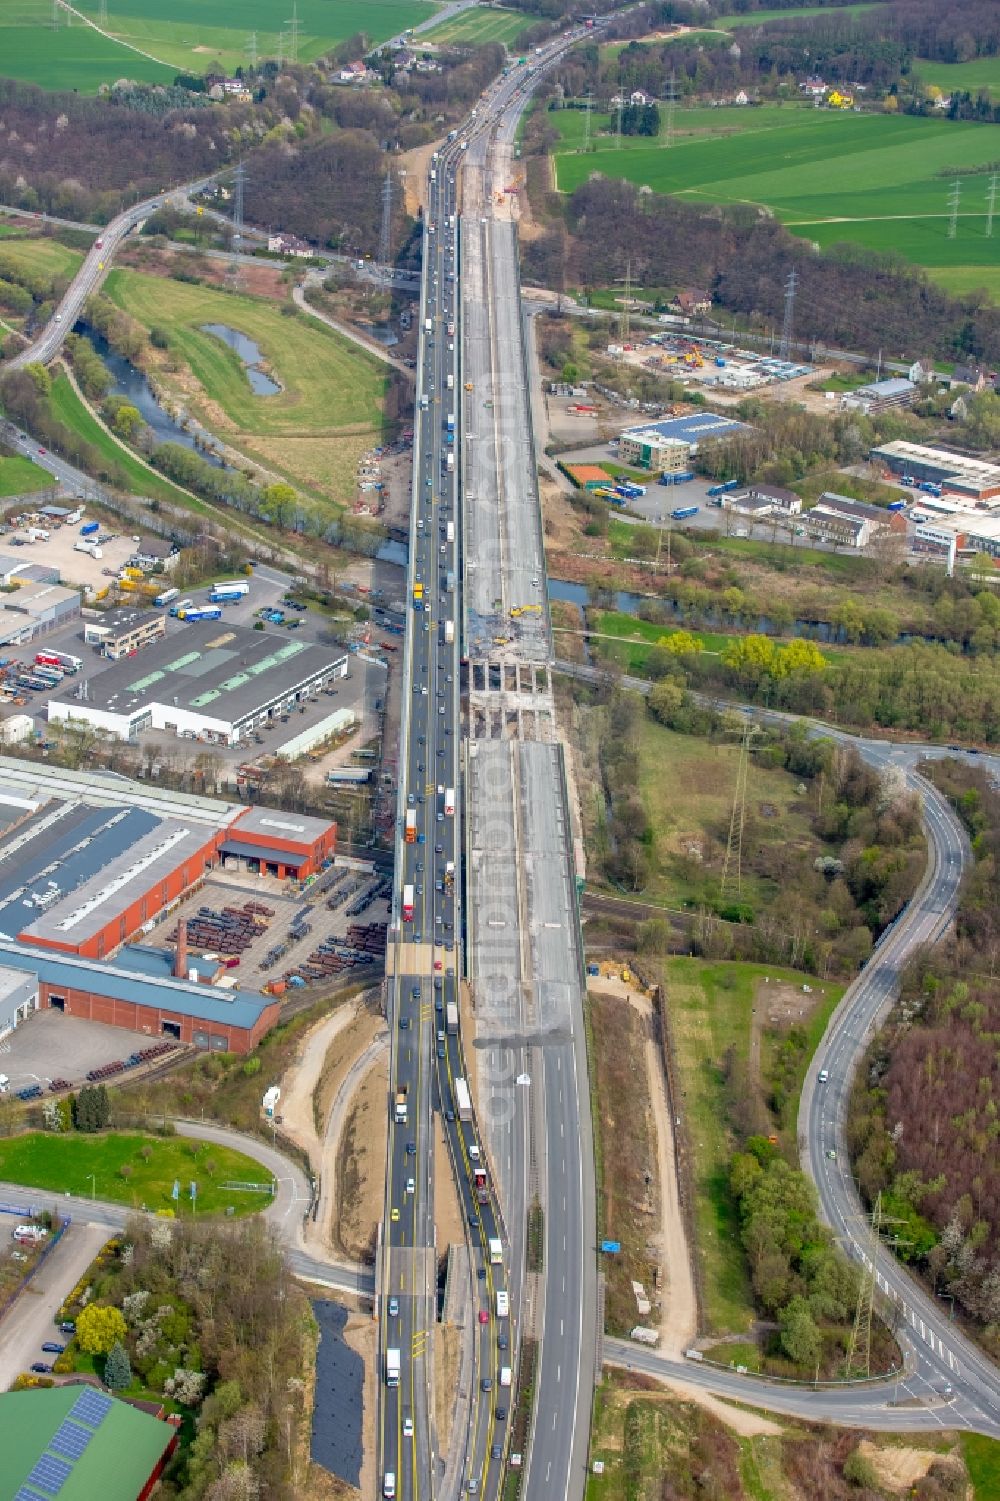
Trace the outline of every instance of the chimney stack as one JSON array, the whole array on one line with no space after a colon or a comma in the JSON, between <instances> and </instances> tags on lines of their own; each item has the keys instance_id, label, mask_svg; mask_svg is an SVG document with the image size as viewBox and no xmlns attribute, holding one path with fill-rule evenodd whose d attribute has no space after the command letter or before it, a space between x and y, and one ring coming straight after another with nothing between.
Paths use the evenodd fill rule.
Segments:
<instances>
[{"instance_id":1,"label":"chimney stack","mask_svg":"<svg viewBox=\"0 0 1000 1501\"><path fill-rule=\"evenodd\" d=\"M188 957L187 926L186 919L180 919L178 925L173 974L177 979L188 980Z\"/></svg>"}]
</instances>

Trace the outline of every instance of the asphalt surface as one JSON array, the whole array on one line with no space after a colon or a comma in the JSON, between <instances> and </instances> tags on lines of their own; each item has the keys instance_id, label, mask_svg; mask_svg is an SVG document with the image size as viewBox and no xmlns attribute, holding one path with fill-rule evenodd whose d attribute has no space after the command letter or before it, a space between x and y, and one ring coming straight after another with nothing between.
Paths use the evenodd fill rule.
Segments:
<instances>
[{"instance_id":1,"label":"asphalt surface","mask_svg":"<svg viewBox=\"0 0 1000 1501\"><path fill-rule=\"evenodd\" d=\"M571 43L562 38L534 63L493 84L466 123L432 161L426 195L398 807L399 856L388 967L392 1049L386 1195L379 1274L380 1368L379 1472L383 1493L409 1497L436 1491L496 1497L503 1483L513 1385L503 1368L515 1368L523 1321L524 1230L531 1174L528 1149L530 1113L544 1114L546 1187L560 1207L546 1222L547 1264L558 1239L564 1268L556 1288L530 1310L541 1333L549 1453L539 1491L550 1497L582 1489L595 1354L583 1333L594 1270L592 1170L583 1172L590 1131L581 1131L581 959L560 749L554 746L469 743L464 814L461 757L460 653L473 633L477 646L515 646L503 663L547 662L551 652L513 225L493 226L490 172L498 137L507 150L539 67ZM432 1409L436 1262L446 1249L434 1243L432 1110L440 1110L467 1230L474 1328L471 1390L461 1391L449 1465L438 1452ZM476 992L480 1122L459 1102L459 1080L468 1078L460 1029L446 1026L449 1005L458 1006L466 956L461 895L467 886L471 933L510 928L500 943L515 969L483 971L481 951L470 941L469 975ZM505 783L495 848L480 834L493 812L491 776ZM504 885L505 916L489 918L496 882ZM495 1002L503 989L510 1004L499 1018ZM509 1312L500 1313L499 1292L509 1295ZM464 214L459 225L458 170ZM521 984L537 970L538 985Z\"/></svg>"},{"instance_id":2,"label":"asphalt surface","mask_svg":"<svg viewBox=\"0 0 1000 1501\"><path fill-rule=\"evenodd\" d=\"M107 1229L73 1216L72 1223L38 1269L26 1288L0 1323L0 1392L6 1392L19 1374L28 1371L33 1362L51 1364L56 1357L54 1352L44 1352L41 1347L44 1342L64 1342L54 1321L60 1306L107 1239ZM3 1203L20 1206L35 1204L35 1194L23 1189L0 1190ZM18 1221L5 1213L0 1220L0 1232L7 1236Z\"/></svg>"},{"instance_id":3,"label":"asphalt surface","mask_svg":"<svg viewBox=\"0 0 1000 1501\"><path fill-rule=\"evenodd\" d=\"M21 368L30 363L46 364L55 357L80 315L88 298L100 285L109 268L115 252L125 237L157 208L165 195L161 194L136 204L112 219L99 235L50 320L38 338L27 348L8 362L8 369ZM177 190L187 194L201 192L213 178L208 176Z\"/></svg>"}]
</instances>

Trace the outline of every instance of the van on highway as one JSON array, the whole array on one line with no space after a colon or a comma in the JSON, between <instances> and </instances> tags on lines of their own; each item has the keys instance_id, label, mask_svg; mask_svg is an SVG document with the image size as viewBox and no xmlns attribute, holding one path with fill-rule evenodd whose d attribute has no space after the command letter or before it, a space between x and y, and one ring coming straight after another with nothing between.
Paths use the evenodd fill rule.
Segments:
<instances>
[{"instance_id":1,"label":"van on highway","mask_svg":"<svg viewBox=\"0 0 1000 1501\"><path fill-rule=\"evenodd\" d=\"M382 1494L386 1501L393 1501L396 1496L396 1480L394 1472L390 1471L385 1474L383 1482Z\"/></svg>"},{"instance_id":2,"label":"van on highway","mask_svg":"<svg viewBox=\"0 0 1000 1501\"><path fill-rule=\"evenodd\" d=\"M496 1314L498 1318L509 1317L509 1296L507 1290L498 1288L496 1292Z\"/></svg>"}]
</instances>

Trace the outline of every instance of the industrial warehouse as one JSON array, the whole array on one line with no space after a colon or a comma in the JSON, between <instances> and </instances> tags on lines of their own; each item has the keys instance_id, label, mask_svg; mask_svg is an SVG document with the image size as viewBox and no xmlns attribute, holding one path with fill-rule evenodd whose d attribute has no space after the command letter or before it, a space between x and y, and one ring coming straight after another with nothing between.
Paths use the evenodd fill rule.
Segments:
<instances>
[{"instance_id":1,"label":"industrial warehouse","mask_svg":"<svg viewBox=\"0 0 1000 1501\"><path fill-rule=\"evenodd\" d=\"M218 745L236 745L348 675L348 656L335 658L321 646L215 620L187 622L183 636L162 636L143 646L140 662L128 654L84 683L72 686L48 701L48 721L77 723L131 742L146 730L161 731Z\"/></svg>"},{"instance_id":2,"label":"industrial warehouse","mask_svg":"<svg viewBox=\"0 0 1000 1501\"><path fill-rule=\"evenodd\" d=\"M189 958L186 918L167 934L168 948L149 946L149 935L216 870L223 868L250 876L305 882L331 863L335 852L336 826L318 818L148 788L113 775L58 771L0 757L0 1036L12 1030L35 1010L46 1009L192 1045L242 1053L250 1050L277 1021L279 1004L273 995L236 986L229 969L243 942L218 944L220 952ZM260 901L224 909L236 916L200 917L201 931L255 934L266 926L259 914L271 912Z\"/></svg>"}]
</instances>

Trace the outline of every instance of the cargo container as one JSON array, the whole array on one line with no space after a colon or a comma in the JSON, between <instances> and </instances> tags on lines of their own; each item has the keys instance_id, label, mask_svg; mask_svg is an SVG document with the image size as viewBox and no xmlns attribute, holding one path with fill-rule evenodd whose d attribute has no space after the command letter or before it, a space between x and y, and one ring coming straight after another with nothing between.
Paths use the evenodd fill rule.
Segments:
<instances>
[{"instance_id":1,"label":"cargo container","mask_svg":"<svg viewBox=\"0 0 1000 1501\"><path fill-rule=\"evenodd\" d=\"M412 922L414 918L414 888L412 884L405 884L403 888L402 905L402 916L404 922Z\"/></svg>"},{"instance_id":2,"label":"cargo container","mask_svg":"<svg viewBox=\"0 0 1000 1501\"><path fill-rule=\"evenodd\" d=\"M905 510L906 501L898 500L893 502L889 503L888 508L889 512L897 513Z\"/></svg>"},{"instance_id":3,"label":"cargo container","mask_svg":"<svg viewBox=\"0 0 1000 1501\"><path fill-rule=\"evenodd\" d=\"M169 588L156 596L154 600L154 604L159 607L166 606L179 597L180 591L176 588Z\"/></svg>"},{"instance_id":4,"label":"cargo container","mask_svg":"<svg viewBox=\"0 0 1000 1501\"><path fill-rule=\"evenodd\" d=\"M457 1003L453 1001L448 1001L446 1008L446 1030L448 1035L457 1035L459 1028L459 1015Z\"/></svg>"},{"instance_id":5,"label":"cargo container","mask_svg":"<svg viewBox=\"0 0 1000 1501\"><path fill-rule=\"evenodd\" d=\"M213 586L213 590L217 592L231 592L241 596L245 596L249 593L250 587L249 579L240 579L227 581L219 582Z\"/></svg>"},{"instance_id":6,"label":"cargo container","mask_svg":"<svg viewBox=\"0 0 1000 1501\"><path fill-rule=\"evenodd\" d=\"M102 550L95 542L91 541L79 540L74 545L74 550L91 556L96 559L101 559L103 555Z\"/></svg>"},{"instance_id":7,"label":"cargo container","mask_svg":"<svg viewBox=\"0 0 1000 1501\"><path fill-rule=\"evenodd\" d=\"M93 537L99 532L99 523L95 521L84 522L80 529L80 535L83 537Z\"/></svg>"},{"instance_id":8,"label":"cargo container","mask_svg":"<svg viewBox=\"0 0 1000 1501\"><path fill-rule=\"evenodd\" d=\"M699 506L688 506L684 507L678 507L671 512L672 519L677 520L681 520L689 518L697 514L699 509Z\"/></svg>"},{"instance_id":9,"label":"cargo container","mask_svg":"<svg viewBox=\"0 0 1000 1501\"><path fill-rule=\"evenodd\" d=\"M416 814L415 809L407 809L405 816L405 843L410 844L416 842Z\"/></svg>"}]
</instances>

